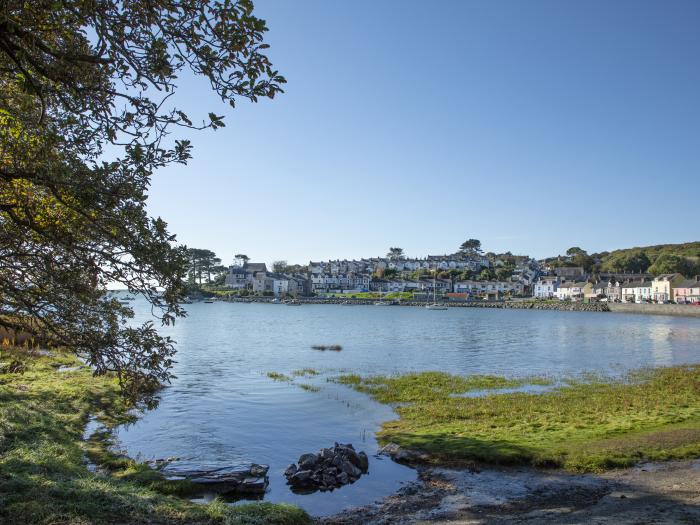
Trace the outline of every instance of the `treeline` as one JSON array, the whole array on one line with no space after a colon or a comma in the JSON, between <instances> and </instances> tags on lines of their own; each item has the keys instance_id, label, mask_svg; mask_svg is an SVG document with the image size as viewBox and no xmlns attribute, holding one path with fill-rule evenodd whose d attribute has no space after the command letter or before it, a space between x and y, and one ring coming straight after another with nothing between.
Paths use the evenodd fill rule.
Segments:
<instances>
[{"instance_id":1,"label":"treeline","mask_svg":"<svg viewBox=\"0 0 700 525\"><path fill-rule=\"evenodd\" d=\"M604 252L589 254L584 250L578 247L574 247L567 250L566 255L545 260L550 267L572 266L581 266L589 273L612 272L637 273L649 273L655 275L670 273L680 273L686 276L700 275L700 241L681 244L668 244L615 250L611 252Z\"/></svg>"}]
</instances>

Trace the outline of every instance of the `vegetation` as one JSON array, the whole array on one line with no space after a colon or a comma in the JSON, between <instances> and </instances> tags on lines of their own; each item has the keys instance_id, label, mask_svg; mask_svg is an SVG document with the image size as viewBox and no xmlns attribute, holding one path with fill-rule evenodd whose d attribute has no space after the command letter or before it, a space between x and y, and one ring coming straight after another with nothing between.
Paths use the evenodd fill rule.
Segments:
<instances>
[{"instance_id":1,"label":"vegetation","mask_svg":"<svg viewBox=\"0 0 700 525\"><path fill-rule=\"evenodd\" d=\"M206 505L197 505L173 495L191 493L194 487L186 482L165 481L160 473L130 459L109 452L109 432L97 432L86 442L81 440L87 419L93 414L108 428L131 417L127 413L131 405L120 395L118 381L111 374L96 377L71 354L57 352L55 357L31 355L26 350L3 347L0 351L0 480L0 523L84 525L88 524L145 524L306 525L312 521L302 510L291 506L261 503L232 507L218 500ZM12 373L5 365L14 362L23 362L23 373ZM100 472L90 472L84 460L86 455L101 468ZM61 371L62 365L71 371Z\"/></svg>"},{"instance_id":2,"label":"vegetation","mask_svg":"<svg viewBox=\"0 0 700 525\"><path fill-rule=\"evenodd\" d=\"M282 373L276 372L267 372L267 377L276 381L292 381L292 378Z\"/></svg>"},{"instance_id":3,"label":"vegetation","mask_svg":"<svg viewBox=\"0 0 700 525\"><path fill-rule=\"evenodd\" d=\"M0 311L0 326L17 331L26 331L71 349L86 359L99 375L116 370L123 385L135 390L167 380L174 350L171 341L160 336L150 322L138 327L126 323L134 312L104 294L107 284L117 283L146 298L166 325L183 313L180 304L187 258L184 247L177 246L163 219L148 217L146 205L150 178L156 169L189 160L192 148L189 140L178 140L176 130L223 127L223 117L210 113L197 123L173 104L179 78L189 73L201 77L219 99L233 107L238 100L254 101L279 94L284 81L265 54L265 22L254 15L252 1L160 0L141 2L62 0L5 0L0 11Z\"/></svg>"},{"instance_id":4,"label":"vegetation","mask_svg":"<svg viewBox=\"0 0 700 525\"><path fill-rule=\"evenodd\" d=\"M386 257L393 261L394 261L402 259L404 256L404 252L402 248L396 247L390 247Z\"/></svg>"},{"instance_id":5,"label":"vegetation","mask_svg":"<svg viewBox=\"0 0 700 525\"><path fill-rule=\"evenodd\" d=\"M381 441L397 443L407 448L427 452L437 461L446 462L479 461L498 464L523 464L564 467L576 471L598 471L609 468L629 466L643 460L660 460L700 456L700 364L638 371L619 379L591 377L586 381L576 381L543 393L496 393L480 397L455 397L467 389L482 389L487 382L495 386L509 384L508 380L489 376L459 377L436 373L412 374L394 378L379 377L363 379L356 376L343 376L341 381L371 395L381 402L396 404L400 420L385 423L379 435Z\"/></svg>"},{"instance_id":6,"label":"vegetation","mask_svg":"<svg viewBox=\"0 0 700 525\"><path fill-rule=\"evenodd\" d=\"M481 241L477 239L468 239L460 245L459 250L461 252L470 255L474 255L482 253L481 246Z\"/></svg>"}]
</instances>

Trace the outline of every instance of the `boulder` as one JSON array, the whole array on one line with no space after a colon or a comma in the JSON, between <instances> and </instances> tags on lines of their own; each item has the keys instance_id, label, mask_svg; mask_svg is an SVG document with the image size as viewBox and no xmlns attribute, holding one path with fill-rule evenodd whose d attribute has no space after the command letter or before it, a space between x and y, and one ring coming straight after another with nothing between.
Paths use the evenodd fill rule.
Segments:
<instances>
[{"instance_id":1,"label":"boulder","mask_svg":"<svg viewBox=\"0 0 700 525\"><path fill-rule=\"evenodd\" d=\"M304 454L300 456L298 462L299 468L303 470L312 470L318 463L318 457L314 454Z\"/></svg>"}]
</instances>

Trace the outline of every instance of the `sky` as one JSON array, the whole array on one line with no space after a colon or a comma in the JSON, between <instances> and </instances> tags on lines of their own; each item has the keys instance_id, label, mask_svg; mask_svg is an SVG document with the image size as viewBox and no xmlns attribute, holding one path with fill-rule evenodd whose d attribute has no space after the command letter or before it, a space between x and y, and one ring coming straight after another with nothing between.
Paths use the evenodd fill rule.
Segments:
<instances>
[{"instance_id":1,"label":"sky","mask_svg":"<svg viewBox=\"0 0 700 525\"><path fill-rule=\"evenodd\" d=\"M225 116L223 130L179 134L194 141L193 158L187 166L168 167L154 174L149 201L149 212L165 219L181 243L214 251L229 265L235 253L245 253L254 261L286 260L290 263L384 255L390 246L402 247L408 256L453 253L466 238L480 238L484 250L544 257L561 253L575 245L594 252L632 246L700 240L700 2L694 0L622 1L457 1L357 0L350 2L319 0L256 0L256 13L268 22L269 57L288 81L282 96L255 104L242 102L234 109L224 106L203 81L183 74L176 102L200 120L210 111Z\"/></svg>"}]
</instances>

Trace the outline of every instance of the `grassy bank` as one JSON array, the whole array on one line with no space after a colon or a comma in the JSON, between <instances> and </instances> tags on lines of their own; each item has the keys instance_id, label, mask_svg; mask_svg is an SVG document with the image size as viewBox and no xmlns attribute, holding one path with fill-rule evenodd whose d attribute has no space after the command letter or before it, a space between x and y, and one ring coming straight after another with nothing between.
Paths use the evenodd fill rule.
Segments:
<instances>
[{"instance_id":1,"label":"grassy bank","mask_svg":"<svg viewBox=\"0 0 700 525\"><path fill-rule=\"evenodd\" d=\"M512 386L508 380L491 376L459 377L432 372L395 377L373 377L342 376L341 381L369 394L381 402L394 404L401 419L385 423L379 435L382 442L394 442L404 447L429 453L436 461L451 463L474 461L498 464L524 464L562 467L577 471L600 471L608 468L629 466L642 460L660 460L700 457L700 366L681 366L634 372L618 380L595 378L580 382L573 382L544 393L496 393L478 398L455 397L454 394L483 389L488 382L495 388Z\"/></svg>"},{"instance_id":2,"label":"grassy bank","mask_svg":"<svg viewBox=\"0 0 700 525\"><path fill-rule=\"evenodd\" d=\"M51 356L30 356L23 350L1 347L0 352L0 522L11 524L49 524L80 525L110 523L262 525L266 524L293 525L310 523L308 516L297 508L284 505L254 504L233 508L218 500L208 505L197 505L177 496L191 493L194 487L187 482L168 482L157 472L124 457L116 456L109 451L109 433L96 433L87 441L82 440L84 428L91 414L108 427L128 419L129 406L122 401L113 378L96 378L74 358L66 354ZM85 458L99 465L98 473L89 472ZM71 367L64 372L58 367Z\"/></svg>"}]
</instances>

